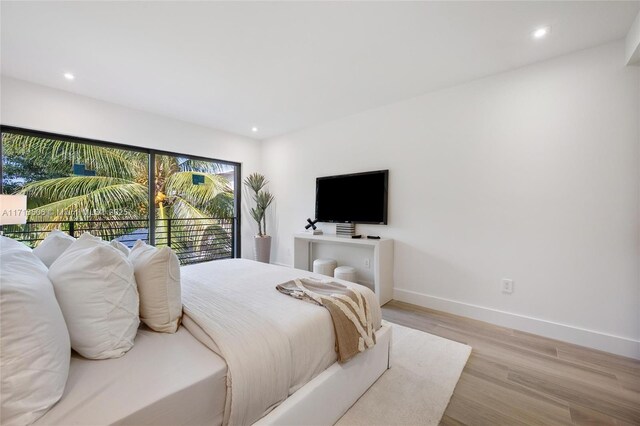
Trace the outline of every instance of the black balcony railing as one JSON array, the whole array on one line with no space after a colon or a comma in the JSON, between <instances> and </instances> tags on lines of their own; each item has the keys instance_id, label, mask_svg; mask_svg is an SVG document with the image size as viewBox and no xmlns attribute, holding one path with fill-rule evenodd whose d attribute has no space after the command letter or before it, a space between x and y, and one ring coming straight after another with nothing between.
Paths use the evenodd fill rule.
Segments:
<instances>
[{"instance_id":1,"label":"black balcony railing","mask_svg":"<svg viewBox=\"0 0 640 426\"><path fill-rule=\"evenodd\" d=\"M156 246L168 246L174 249L182 264L188 264L234 257L235 247L235 218L227 219L204 218L188 219L156 219L157 223L155 237Z\"/></svg>"},{"instance_id":2,"label":"black balcony railing","mask_svg":"<svg viewBox=\"0 0 640 426\"><path fill-rule=\"evenodd\" d=\"M156 219L155 241L149 241L149 221L144 219L85 220L81 221L35 221L22 225L10 225L4 226L4 235L25 243L31 247L36 247L52 230L57 229L77 238L86 231L105 240L118 240L130 248L139 240L154 244L158 247L167 246L172 248L183 265L227 258L233 258L235 250L235 240L236 218L199 218L171 219Z\"/></svg>"}]
</instances>

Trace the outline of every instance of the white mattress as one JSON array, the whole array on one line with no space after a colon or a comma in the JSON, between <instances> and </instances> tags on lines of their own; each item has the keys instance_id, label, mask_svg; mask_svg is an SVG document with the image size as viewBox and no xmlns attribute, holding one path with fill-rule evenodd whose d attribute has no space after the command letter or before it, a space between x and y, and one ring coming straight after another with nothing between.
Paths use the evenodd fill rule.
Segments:
<instances>
[{"instance_id":1,"label":"white mattress","mask_svg":"<svg viewBox=\"0 0 640 426\"><path fill-rule=\"evenodd\" d=\"M183 326L174 334L156 333L144 328L139 329L133 348L121 358L105 360L87 360L74 353L71 360L70 372L63 397L54 407L34 424L39 425L95 425L118 424L141 425L218 425L222 423L226 393L226 377L227 367L225 361L196 340Z\"/></svg>"}]
</instances>

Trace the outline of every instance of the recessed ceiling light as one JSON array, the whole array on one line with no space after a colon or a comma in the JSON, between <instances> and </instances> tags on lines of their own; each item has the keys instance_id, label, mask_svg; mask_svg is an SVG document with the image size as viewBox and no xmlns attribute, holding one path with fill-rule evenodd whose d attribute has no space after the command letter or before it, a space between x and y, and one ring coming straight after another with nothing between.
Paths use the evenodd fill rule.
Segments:
<instances>
[{"instance_id":1,"label":"recessed ceiling light","mask_svg":"<svg viewBox=\"0 0 640 426\"><path fill-rule=\"evenodd\" d=\"M535 39L539 39L543 38L547 35L548 35L551 29L550 27L544 27L536 29L532 34L532 37Z\"/></svg>"},{"instance_id":2,"label":"recessed ceiling light","mask_svg":"<svg viewBox=\"0 0 640 426\"><path fill-rule=\"evenodd\" d=\"M258 128L254 126L251 130L253 131L251 132L255 132L254 133L258 131Z\"/></svg>"},{"instance_id":3,"label":"recessed ceiling light","mask_svg":"<svg viewBox=\"0 0 640 426\"><path fill-rule=\"evenodd\" d=\"M64 77L68 80L74 80L75 78L75 77L72 73L66 72L68 73L64 73Z\"/></svg>"}]
</instances>

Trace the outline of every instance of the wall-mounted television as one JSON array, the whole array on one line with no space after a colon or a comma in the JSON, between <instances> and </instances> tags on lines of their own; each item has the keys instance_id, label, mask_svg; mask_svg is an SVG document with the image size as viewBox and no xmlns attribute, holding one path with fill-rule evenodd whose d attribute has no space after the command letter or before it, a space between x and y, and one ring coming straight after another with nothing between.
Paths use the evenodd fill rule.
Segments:
<instances>
[{"instance_id":1,"label":"wall-mounted television","mask_svg":"<svg viewBox=\"0 0 640 426\"><path fill-rule=\"evenodd\" d=\"M341 175L322 177L316 178L316 218L321 222L375 224L387 224L388 176L388 170L382 170L369 172Z\"/></svg>"}]
</instances>

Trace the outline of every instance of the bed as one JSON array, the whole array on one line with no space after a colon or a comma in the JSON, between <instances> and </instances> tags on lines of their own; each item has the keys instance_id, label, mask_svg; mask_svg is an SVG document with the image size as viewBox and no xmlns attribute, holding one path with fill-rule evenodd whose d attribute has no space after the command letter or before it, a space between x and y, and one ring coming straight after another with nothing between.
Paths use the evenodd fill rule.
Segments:
<instances>
[{"instance_id":1,"label":"bed","mask_svg":"<svg viewBox=\"0 0 640 426\"><path fill-rule=\"evenodd\" d=\"M141 327L132 350L120 359L92 361L74 355L64 397L35 424L173 424L288 424L325 425L335 423L389 366L390 327L381 325L381 314L373 293L367 289L362 289L372 308L377 344L343 365L336 362L333 324L325 308L291 298L276 291L274 286L292 279L317 275L304 271L239 259L232 259L187 266L181 268L184 311L183 324L176 334L154 333ZM349 287L357 284L341 282Z\"/></svg>"},{"instance_id":2,"label":"bed","mask_svg":"<svg viewBox=\"0 0 640 426\"><path fill-rule=\"evenodd\" d=\"M72 354L69 374L63 397L53 408L37 421L35 425L81 425L106 424L151 425L214 425L221 424L224 411L227 366L223 359L213 353L196 339L182 326L175 334L158 333L141 326L136 337L134 346L124 357L104 360L88 360L76 354Z\"/></svg>"}]
</instances>

